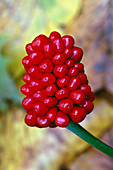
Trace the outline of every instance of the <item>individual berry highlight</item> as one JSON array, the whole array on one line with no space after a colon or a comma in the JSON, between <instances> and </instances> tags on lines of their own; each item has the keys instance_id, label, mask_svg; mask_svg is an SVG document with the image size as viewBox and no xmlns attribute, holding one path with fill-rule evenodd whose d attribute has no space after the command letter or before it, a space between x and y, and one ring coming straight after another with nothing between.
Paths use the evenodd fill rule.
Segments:
<instances>
[{"instance_id":1,"label":"individual berry highlight","mask_svg":"<svg viewBox=\"0 0 113 170\"><path fill-rule=\"evenodd\" d=\"M65 127L69 125L70 120L76 123L78 123L85 119L86 116L93 110L94 106L92 102L96 98L90 87L88 83L87 75L85 74L84 65L80 62L83 56L83 50L79 47L76 46L74 38L72 36L68 35L61 36L57 31L52 31L48 37L42 34L38 35L32 42L27 44L25 48L27 55L22 59L22 63L26 72L23 76L23 80L25 83L20 89L22 93L27 96L23 99L22 104L23 108L25 109L27 113L24 120L27 125L32 127L35 126L39 128L49 127L53 128L58 126L61 127Z\"/></svg>"}]
</instances>

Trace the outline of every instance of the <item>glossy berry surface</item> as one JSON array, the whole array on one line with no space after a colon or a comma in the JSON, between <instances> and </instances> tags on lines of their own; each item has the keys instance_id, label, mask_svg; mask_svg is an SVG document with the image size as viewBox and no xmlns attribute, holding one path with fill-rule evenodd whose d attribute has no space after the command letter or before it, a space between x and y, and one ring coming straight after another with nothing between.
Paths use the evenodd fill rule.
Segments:
<instances>
[{"instance_id":1,"label":"glossy berry surface","mask_svg":"<svg viewBox=\"0 0 113 170\"><path fill-rule=\"evenodd\" d=\"M91 111L92 111L94 107L93 103L89 100L85 100L81 105L85 110L88 115Z\"/></svg>"},{"instance_id":2,"label":"glossy berry surface","mask_svg":"<svg viewBox=\"0 0 113 170\"><path fill-rule=\"evenodd\" d=\"M27 113L25 117L25 123L29 126L33 127L34 126L41 128L45 127L49 127L53 128L58 126L61 127L65 127L69 125L70 119L76 123L81 122L89 113L93 110L94 106L92 102L95 98L95 94L91 91L91 87L88 84L88 80L84 70L84 65L80 62L82 58L83 54L83 50L79 47L76 46L73 36L67 35L62 36L56 31L52 31L48 37L42 34L38 35L31 43L27 44L25 48L28 55L22 59L22 63L26 72L23 76L23 80L25 83L21 88L21 92L27 96L23 99L22 104L23 108L25 109Z\"/></svg>"},{"instance_id":3,"label":"glossy berry surface","mask_svg":"<svg viewBox=\"0 0 113 170\"><path fill-rule=\"evenodd\" d=\"M36 117L34 113L30 114L27 114L25 117L25 123L29 126L35 126L36 124Z\"/></svg>"},{"instance_id":4,"label":"glossy berry surface","mask_svg":"<svg viewBox=\"0 0 113 170\"><path fill-rule=\"evenodd\" d=\"M75 123L78 123L82 121L86 116L86 112L84 108L76 107L74 107L74 108L69 114L72 119Z\"/></svg>"},{"instance_id":5,"label":"glossy berry surface","mask_svg":"<svg viewBox=\"0 0 113 170\"><path fill-rule=\"evenodd\" d=\"M70 92L69 97L69 98L73 100L75 104L79 104L83 102L85 99L85 93L81 90L78 90Z\"/></svg>"},{"instance_id":6,"label":"glossy berry surface","mask_svg":"<svg viewBox=\"0 0 113 170\"><path fill-rule=\"evenodd\" d=\"M56 126L63 127L64 127L68 126L69 122L69 117L64 113L60 111L58 111L56 115L55 122Z\"/></svg>"}]
</instances>

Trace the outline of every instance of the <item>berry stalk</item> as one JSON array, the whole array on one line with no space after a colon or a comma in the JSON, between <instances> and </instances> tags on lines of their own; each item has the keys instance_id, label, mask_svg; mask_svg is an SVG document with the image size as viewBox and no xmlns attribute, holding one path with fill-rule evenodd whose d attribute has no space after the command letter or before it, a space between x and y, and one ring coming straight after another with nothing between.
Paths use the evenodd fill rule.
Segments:
<instances>
[{"instance_id":1,"label":"berry stalk","mask_svg":"<svg viewBox=\"0 0 113 170\"><path fill-rule=\"evenodd\" d=\"M66 128L75 134L88 143L93 146L97 149L104 153L113 158L113 148L109 146L94 136L86 130L80 125L76 123L75 123L72 121L71 120L69 124Z\"/></svg>"}]
</instances>

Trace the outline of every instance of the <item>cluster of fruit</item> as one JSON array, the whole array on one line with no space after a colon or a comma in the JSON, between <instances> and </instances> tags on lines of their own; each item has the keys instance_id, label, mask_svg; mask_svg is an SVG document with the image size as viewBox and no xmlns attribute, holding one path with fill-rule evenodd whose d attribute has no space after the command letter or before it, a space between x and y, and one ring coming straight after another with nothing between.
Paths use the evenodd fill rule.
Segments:
<instances>
[{"instance_id":1,"label":"cluster of fruit","mask_svg":"<svg viewBox=\"0 0 113 170\"><path fill-rule=\"evenodd\" d=\"M25 117L25 123L30 126L45 127L49 126L50 127L55 127L57 126L62 127L66 127L69 123L69 119L71 119L76 123L81 122L86 116L88 114L92 111L94 106L92 102L95 98L94 94L91 90L90 85L89 87L87 77L84 71L84 65L80 62L83 55L83 51L80 47L74 46L74 40L72 36L68 35L61 36L58 32L54 31L55 32L51 32L49 38L42 34L38 36L30 43L26 45L26 51L28 55L22 59L22 63L27 73L23 75L23 81L27 83L21 87L21 92L27 96L23 99L22 104L23 108L26 110L27 114Z\"/></svg>"}]
</instances>

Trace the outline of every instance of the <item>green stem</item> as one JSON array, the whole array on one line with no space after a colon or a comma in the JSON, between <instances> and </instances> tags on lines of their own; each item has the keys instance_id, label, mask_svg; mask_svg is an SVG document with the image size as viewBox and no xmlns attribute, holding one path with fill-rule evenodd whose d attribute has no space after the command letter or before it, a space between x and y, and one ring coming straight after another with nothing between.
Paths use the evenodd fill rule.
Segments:
<instances>
[{"instance_id":1,"label":"green stem","mask_svg":"<svg viewBox=\"0 0 113 170\"><path fill-rule=\"evenodd\" d=\"M71 122L66 128L71 131L75 134L77 135L85 141L99 150L104 153L113 158L113 148L104 143L91 134L80 125L75 123L71 121Z\"/></svg>"}]
</instances>

